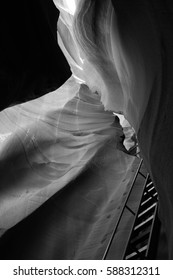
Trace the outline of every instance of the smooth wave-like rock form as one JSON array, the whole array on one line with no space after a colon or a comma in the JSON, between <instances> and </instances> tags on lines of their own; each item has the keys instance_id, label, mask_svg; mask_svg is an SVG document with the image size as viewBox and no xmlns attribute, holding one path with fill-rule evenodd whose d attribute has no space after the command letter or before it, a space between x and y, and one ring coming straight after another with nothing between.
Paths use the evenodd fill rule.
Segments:
<instances>
[{"instance_id":1,"label":"smooth wave-like rock form","mask_svg":"<svg viewBox=\"0 0 173 280\"><path fill-rule=\"evenodd\" d=\"M116 149L115 137L107 141L80 174L44 203L35 211L15 226L7 231L0 239L0 259L64 259L69 260L78 259L102 259L116 222L123 206L123 204L130 186L130 182L134 176L134 172L131 167L134 157L128 155ZM34 203L44 199L44 195L48 194L51 189L51 185L44 191L43 189L34 196L26 203L24 209L31 209ZM58 181L56 188L58 191Z\"/></svg>"},{"instance_id":2,"label":"smooth wave-like rock form","mask_svg":"<svg viewBox=\"0 0 173 280\"><path fill-rule=\"evenodd\" d=\"M148 101L151 87L150 78L150 73L146 73L145 63L147 63L144 56L139 52L138 43L133 37L133 32L129 32L127 41L125 43L121 32L119 31L118 16L115 8L113 9L112 1L101 1L97 0L93 1L87 1L81 0L78 5L74 16L73 31L74 37L77 42L83 62L83 68L87 76L86 81L92 91L97 90L101 96L101 100L104 105L106 110L117 112L122 112L126 118L137 131Z\"/></svg>"},{"instance_id":3,"label":"smooth wave-like rock form","mask_svg":"<svg viewBox=\"0 0 173 280\"><path fill-rule=\"evenodd\" d=\"M115 149L123 134L122 128L113 114L105 111L103 106L97 93L92 93L86 85L78 85L72 77L59 89L40 98L33 101L9 108L0 113L0 139L1 143L0 150L1 193L0 214L0 224L2 229L6 229L14 225L33 211L55 193L77 176L90 162L100 149L106 145L112 140L115 144Z\"/></svg>"}]
</instances>

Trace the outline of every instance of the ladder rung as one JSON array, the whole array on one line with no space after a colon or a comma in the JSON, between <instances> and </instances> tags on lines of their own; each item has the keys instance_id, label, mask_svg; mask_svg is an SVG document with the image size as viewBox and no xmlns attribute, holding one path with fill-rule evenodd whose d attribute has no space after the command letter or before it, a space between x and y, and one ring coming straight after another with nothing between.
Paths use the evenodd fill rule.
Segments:
<instances>
[{"instance_id":1,"label":"ladder rung","mask_svg":"<svg viewBox=\"0 0 173 280\"><path fill-rule=\"evenodd\" d=\"M127 260L131 258L132 260L132 257L137 256L138 256L138 253L137 252L133 252L129 254L128 254L125 259ZM139 253L142 253L146 251L147 249L147 245L143 246L142 248L138 249Z\"/></svg>"},{"instance_id":2,"label":"ladder rung","mask_svg":"<svg viewBox=\"0 0 173 280\"><path fill-rule=\"evenodd\" d=\"M146 184L146 186L147 188L151 186L152 184L153 186L153 182L152 181Z\"/></svg>"},{"instance_id":3,"label":"ladder rung","mask_svg":"<svg viewBox=\"0 0 173 280\"><path fill-rule=\"evenodd\" d=\"M146 209L139 213L141 214L138 215L138 219L139 218L145 214L149 211L158 204L155 202L153 204ZM140 209L139 208L139 210L140 210Z\"/></svg>"},{"instance_id":4,"label":"ladder rung","mask_svg":"<svg viewBox=\"0 0 173 280\"><path fill-rule=\"evenodd\" d=\"M155 202L156 200L158 195L156 194L158 193L154 193L153 196L149 196L147 199L145 196L145 200L143 200L140 206L140 207L143 206L144 206L144 204L148 203L153 201L153 198Z\"/></svg>"},{"instance_id":5,"label":"ladder rung","mask_svg":"<svg viewBox=\"0 0 173 280\"><path fill-rule=\"evenodd\" d=\"M151 189L143 192L145 193L144 194L143 193L144 197L150 196L154 196L152 195L157 194L154 187Z\"/></svg>"},{"instance_id":6,"label":"ladder rung","mask_svg":"<svg viewBox=\"0 0 173 280\"><path fill-rule=\"evenodd\" d=\"M140 225L135 226L134 231L137 230L148 223L153 220L154 216L153 214L152 216L151 216L146 220L139 224Z\"/></svg>"}]
</instances>

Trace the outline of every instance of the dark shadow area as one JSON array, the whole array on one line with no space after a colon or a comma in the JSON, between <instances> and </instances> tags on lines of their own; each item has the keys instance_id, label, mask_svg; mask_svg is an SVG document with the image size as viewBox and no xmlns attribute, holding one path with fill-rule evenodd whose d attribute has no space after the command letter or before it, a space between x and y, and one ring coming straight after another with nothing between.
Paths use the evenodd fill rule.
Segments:
<instances>
[{"instance_id":1,"label":"dark shadow area","mask_svg":"<svg viewBox=\"0 0 173 280\"><path fill-rule=\"evenodd\" d=\"M50 91L59 87L70 77L71 73L69 66L57 42L57 22L59 15L59 13L52 0L23 0L11 1L3 1L0 11L0 87L1 94L0 111L11 105L27 101L31 99L36 98Z\"/></svg>"}]
</instances>

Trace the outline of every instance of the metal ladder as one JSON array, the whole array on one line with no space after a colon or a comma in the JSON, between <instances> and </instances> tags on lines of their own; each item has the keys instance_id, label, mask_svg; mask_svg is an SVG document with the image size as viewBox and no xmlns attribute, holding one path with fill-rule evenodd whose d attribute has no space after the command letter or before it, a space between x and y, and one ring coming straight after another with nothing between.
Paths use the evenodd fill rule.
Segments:
<instances>
[{"instance_id":1,"label":"metal ladder","mask_svg":"<svg viewBox=\"0 0 173 280\"><path fill-rule=\"evenodd\" d=\"M157 215L158 207L158 195L149 174L146 171L145 175L141 170L143 165L143 160L141 160L138 167L125 202L118 220L116 224L102 259L107 259L107 256L109 256L109 251L113 251L112 249L114 241L116 237L116 233L118 229L125 210L130 212L134 217L133 223L130 231L128 237L124 251L121 255L121 259L130 260L151 259L155 259L156 250L159 236L160 222ZM134 212L129 206L129 201L134 187L138 177L143 177L143 184L141 187L141 192L139 204L137 211ZM116 248L113 249L116 250Z\"/></svg>"},{"instance_id":2,"label":"metal ladder","mask_svg":"<svg viewBox=\"0 0 173 280\"><path fill-rule=\"evenodd\" d=\"M127 260L134 259L138 260L143 259L153 259L155 256L155 248L156 248L159 235L159 231L160 223L158 219L157 213L158 203L158 196L157 192L148 173L147 175L144 187L142 196L137 213L136 213L133 227L129 237L128 245L123 258Z\"/></svg>"}]
</instances>

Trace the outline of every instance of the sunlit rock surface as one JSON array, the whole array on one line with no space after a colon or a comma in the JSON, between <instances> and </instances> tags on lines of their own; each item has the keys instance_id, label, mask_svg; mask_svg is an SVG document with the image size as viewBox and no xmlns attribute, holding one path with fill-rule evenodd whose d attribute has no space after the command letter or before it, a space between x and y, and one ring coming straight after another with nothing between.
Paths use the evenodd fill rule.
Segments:
<instances>
[{"instance_id":1,"label":"sunlit rock surface","mask_svg":"<svg viewBox=\"0 0 173 280\"><path fill-rule=\"evenodd\" d=\"M1 127L1 159L0 163L1 181L0 225L2 234L30 214L54 194L61 190L60 194L55 196L42 207L15 228L2 238L0 258L27 258L50 259L54 258L65 259L98 259L102 257L106 246L113 229L114 221L118 218L124 197L132 177L131 166L135 158L128 155L117 149L118 142L120 142L123 131L117 118L111 113L105 111L98 94L92 93L86 85L77 85L72 77L67 83L58 90L31 102L12 107L0 113ZM26 239L20 236L20 227L25 232L24 236L28 237L27 245L21 250L12 249L20 241L25 243ZM8 251L4 250L3 244L7 244L11 244ZM27 235L28 221L30 226L31 237ZM36 238L39 232L39 240Z\"/></svg>"},{"instance_id":2,"label":"sunlit rock surface","mask_svg":"<svg viewBox=\"0 0 173 280\"><path fill-rule=\"evenodd\" d=\"M110 139L95 156L82 173L71 181L33 213L2 236L0 244L0 258L5 259L93 259L101 259L106 248L121 210L135 170L131 171L131 165L134 158L116 149L115 139ZM27 203L30 207L39 202L45 199L44 195L49 195L52 188L50 184L49 187L37 192L37 195L33 195ZM54 189L59 190L58 181Z\"/></svg>"}]
</instances>

